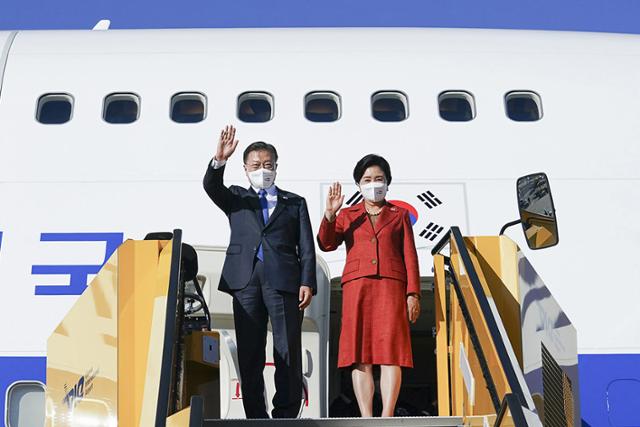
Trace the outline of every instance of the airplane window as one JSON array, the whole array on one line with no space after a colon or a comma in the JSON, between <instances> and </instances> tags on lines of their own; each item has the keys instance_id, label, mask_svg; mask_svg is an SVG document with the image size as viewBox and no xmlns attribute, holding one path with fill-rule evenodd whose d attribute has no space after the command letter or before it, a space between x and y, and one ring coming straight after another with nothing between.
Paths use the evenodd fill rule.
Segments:
<instances>
[{"instance_id":1,"label":"airplane window","mask_svg":"<svg viewBox=\"0 0 640 427\"><path fill-rule=\"evenodd\" d=\"M245 92L239 96L238 100L237 113L238 117L241 121L253 123L270 121L273 117L273 107L274 103L273 96L265 92Z\"/></svg>"},{"instance_id":2,"label":"airplane window","mask_svg":"<svg viewBox=\"0 0 640 427\"><path fill-rule=\"evenodd\" d=\"M333 92L311 92L305 96L305 117L312 122L332 122L338 120L341 115L341 101L339 95Z\"/></svg>"},{"instance_id":3,"label":"airplane window","mask_svg":"<svg viewBox=\"0 0 640 427\"><path fill-rule=\"evenodd\" d=\"M506 93L505 98L507 116L514 121L536 121L542 119L542 108L541 99L539 95L533 92L517 91Z\"/></svg>"},{"instance_id":4,"label":"airplane window","mask_svg":"<svg viewBox=\"0 0 640 427\"><path fill-rule=\"evenodd\" d=\"M7 388L5 404L5 420L7 427L23 427L40 425L44 425L45 421L45 387L40 381L16 381Z\"/></svg>"},{"instance_id":5,"label":"airplane window","mask_svg":"<svg viewBox=\"0 0 640 427\"><path fill-rule=\"evenodd\" d=\"M45 94L39 98L37 106L36 118L38 122L45 124L62 124L67 122L72 118L74 99L71 95L65 94Z\"/></svg>"},{"instance_id":6,"label":"airplane window","mask_svg":"<svg viewBox=\"0 0 640 427\"><path fill-rule=\"evenodd\" d=\"M440 94L438 98L440 116L447 121L469 121L475 118L475 104L473 96L469 93L464 91L448 91Z\"/></svg>"},{"instance_id":7,"label":"airplane window","mask_svg":"<svg viewBox=\"0 0 640 427\"><path fill-rule=\"evenodd\" d=\"M372 95L372 115L377 121L389 122L404 121L408 116L408 101L406 95L400 92L390 91L381 91Z\"/></svg>"},{"instance_id":8,"label":"airplane window","mask_svg":"<svg viewBox=\"0 0 640 427\"><path fill-rule=\"evenodd\" d=\"M178 123L196 123L202 121L206 116L206 97L200 93L178 93L173 96L171 100L171 119Z\"/></svg>"},{"instance_id":9,"label":"airplane window","mask_svg":"<svg viewBox=\"0 0 640 427\"><path fill-rule=\"evenodd\" d=\"M117 124L128 124L134 122L139 118L140 110L140 97L132 93L115 93L107 96L104 101L103 119L108 123Z\"/></svg>"}]
</instances>

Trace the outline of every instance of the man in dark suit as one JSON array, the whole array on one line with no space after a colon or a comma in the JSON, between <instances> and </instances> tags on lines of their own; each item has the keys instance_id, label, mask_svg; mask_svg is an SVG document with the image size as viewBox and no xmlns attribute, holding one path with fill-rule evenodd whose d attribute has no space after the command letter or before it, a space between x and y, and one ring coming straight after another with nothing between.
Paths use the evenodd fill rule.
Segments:
<instances>
[{"instance_id":1,"label":"man in dark suit","mask_svg":"<svg viewBox=\"0 0 640 427\"><path fill-rule=\"evenodd\" d=\"M277 151L271 144L256 142L249 145L243 154L244 168L250 183L250 188L235 186L226 187L223 182L225 164L238 145L233 126L227 126L221 133L215 156L208 166L204 179L204 188L211 199L229 218L231 236L218 289L232 294L243 403L247 418L268 418L265 402L263 373L267 332L267 319L271 321L273 335L276 391L273 401L274 408L271 415L275 418L296 418L299 412L302 392L301 345L301 329L303 310L310 304L312 296L316 291L316 267L314 241L305 199L274 186L277 163Z\"/></svg>"}]
</instances>

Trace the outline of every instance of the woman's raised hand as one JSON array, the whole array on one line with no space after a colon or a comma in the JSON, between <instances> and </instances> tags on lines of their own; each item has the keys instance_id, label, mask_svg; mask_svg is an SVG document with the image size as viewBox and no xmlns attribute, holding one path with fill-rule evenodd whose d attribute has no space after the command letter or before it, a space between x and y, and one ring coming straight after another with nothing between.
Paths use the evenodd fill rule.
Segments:
<instances>
[{"instance_id":1,"label":"woman's raised hand","mask_svg":"<svg viewBox=\"0 0 640 427\"><path fill-rule=\"evenodd\" d=\"M334 220L337 213L341 207L344 201L345 196L342 193L341 183L335 182L329 188L326 205L325 216L331 223Z\"/></svg>"}]
</instances>

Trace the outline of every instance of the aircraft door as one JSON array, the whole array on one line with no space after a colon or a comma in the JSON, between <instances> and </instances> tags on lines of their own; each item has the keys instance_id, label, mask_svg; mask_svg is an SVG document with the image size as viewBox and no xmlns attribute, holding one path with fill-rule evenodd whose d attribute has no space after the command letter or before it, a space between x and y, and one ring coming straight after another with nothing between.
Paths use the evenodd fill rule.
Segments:
<instances>
[{"instance_id":1,"label":"aircraft door","mask_svg":"<svg viewBox=\"0 0 640 427\"><path fill-rule=\"evenodd\" d=\"M239 369L237 348L233 316L233 298L228 294L217 290L226 251L224 247L196 247L199 261L200 282L205 282L204 291L211 313L212 330L220 332L220 418L245 418L242 402L243 398L240 385L241 377ZM317 270L318 292L314 297L310 306L305 311L302 328L302 354L303 388L299 416L307 418L327 417L327 354L329 323L329 270L322 258L317 257ZM264 371L265 387L265 399L268 413L272 408L272 399L275 392L274 380L273 347L271 329L269 326L266 349L266 362Z\"/></svg>"}]
</instances>

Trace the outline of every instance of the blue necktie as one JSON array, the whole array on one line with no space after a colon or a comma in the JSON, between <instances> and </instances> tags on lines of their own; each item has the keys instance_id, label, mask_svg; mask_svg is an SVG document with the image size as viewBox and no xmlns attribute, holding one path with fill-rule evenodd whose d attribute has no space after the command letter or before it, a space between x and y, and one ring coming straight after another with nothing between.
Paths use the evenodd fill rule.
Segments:
<instances>
[{"instance_id":1,"label":"blue necktie","mask_svg":"<svg viewBox=\"0 0 640 427\"><path fill-rule=\"evenodd\" d=\"M268 203L266 197L266 191L263 189L261 189L258 194L259 194L259 199L262 210L263 221L266 226L269 218L269 214ZM262 243L260 243L257 253L257 257L260 261L264 261Z\"/></svg>"}]
</instances>

